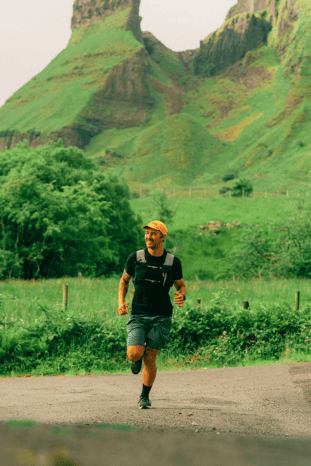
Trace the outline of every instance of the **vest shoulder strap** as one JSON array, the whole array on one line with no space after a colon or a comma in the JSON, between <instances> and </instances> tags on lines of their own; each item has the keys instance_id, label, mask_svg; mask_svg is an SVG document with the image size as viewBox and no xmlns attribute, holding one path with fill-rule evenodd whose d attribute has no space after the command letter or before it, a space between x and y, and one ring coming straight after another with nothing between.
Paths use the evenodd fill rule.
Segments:
<instances>
[{"instance_id":1,"label":"vest shoulder strap","mask_svg":"<svg viewBox=\"0 0 311 466\"><path fill-rule=\"evenodd\" d=\"M174 255L170 253L167 253L165 261L163 265L166 266L172 266L173 264L174 259Z\"/></svg>"},{"instance_id":2,"label":"vest shoulder strap","mask_svg":"<svg viewBox=\"0 0 311 466\"><path fill-rule=\"evenodd\" d=\"M145 252L143 248L142 250L140 250L136 252L136 256L137 262L141 262L146 263L145 254Z\"/></svg>"},{"instance_id":3,"label":"vest shoulder strap","mask_svg":"<svg viewBox=\"0 0 311 466\"><path fill-rule=\"evenodd\" d=\"M137 261L138 262L146 263L145 253L144 249L140 249L142 250L137 251L136 255ZM174 259L174 255L170 253L167 252L166 258L164 263L163 266L172 266L173 264Z\"/></svg>"}]
</instances>

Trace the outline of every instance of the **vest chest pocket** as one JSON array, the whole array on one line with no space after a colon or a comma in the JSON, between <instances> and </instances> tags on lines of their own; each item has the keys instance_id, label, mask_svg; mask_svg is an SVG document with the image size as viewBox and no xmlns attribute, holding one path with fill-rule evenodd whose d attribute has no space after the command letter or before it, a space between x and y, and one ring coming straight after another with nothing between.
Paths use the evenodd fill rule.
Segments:
<instances>
[{"instance_id":1,"label":"vest chest pocket","mask_svg":"<svg viewBox=\"0 0 311 466\"><path fill-rule=\"evenodd\" d=\"M134 285L136 286L141 283L144 282L146 274L147 264L138 262L136 265L135 270Z\"/></svg>"}]
</instances>

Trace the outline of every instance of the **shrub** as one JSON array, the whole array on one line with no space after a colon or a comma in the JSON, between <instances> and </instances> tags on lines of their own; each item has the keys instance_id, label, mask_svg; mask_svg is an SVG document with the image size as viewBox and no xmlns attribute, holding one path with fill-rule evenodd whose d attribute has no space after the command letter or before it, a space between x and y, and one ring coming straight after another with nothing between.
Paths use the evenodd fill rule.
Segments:
<instances>
[{"instance_id":1,"label":"shrub","mask_svg":"<svg viewBox=\"0 0 311 466\"><path fill-rule=\"evenodd\" d=\"M102 173L97 165L85 156L82 150L72 147L65 148L61 140L33 149L29 147L27 141L20 143L13 149L0 152L0 211L1 215L0 242L0 280L8 277L28 279L44 277L76 276L78 270L86 276L98 276L121 271L125 260L129 253L136 249L141 235L139 225L141 220L135 216L130 207L129 200L130 196L128 186L112 175Z\"/></svg>"},{"instance_id":2,"label":"shrub","mask_svg":"<svg viewBox=\"0 0 311 466\"><path fill-rule=\"evenodd\" d=\"M220 195L226 194L227 192L232 191L232 189L227 187L224 187L220 189L219 192Z\"/></svg>"},{"instance_id":3,"label":"shrub","mask_svg":"<svg viewBox=\"0 0 311 466\"><path fill-rule=\"evenodd\" d=\"M271 223L260 226L253 226L245 227L241 233L240 241L232 252L228 262L231 268L231 273L238 277L250 279L254 277L258 277L260 270L260 275L264 277L291 278L311 278L311 212L307 212L302 209L301 205L297 205L299 212L295 217L288 220L287 223Z\"/></svg>"},{"instance_id":4,"label":"shrub","mask_svg":"<svg viewBox=\"0 0 311 466\"><path fill-rule=\"evenodd\" d=\"M234 174L228 174L226 175L222 178L223 183L224 182L226 182L232 180L236 178L236 175Z\"/></svg>"},{"instance_id":5,"label":"shrub","mask_svg":"<svg viewBox=\"0 0 311 466\"><path fill-rule=\"evenodd\" d=\"M244 196L250 196L250 195L253 191L253 187L249 181L244 179L241 179L237 181L233 187L232 192L232 196L235 197L242 197L244 192Z\"/></svg>"}]
</instances>

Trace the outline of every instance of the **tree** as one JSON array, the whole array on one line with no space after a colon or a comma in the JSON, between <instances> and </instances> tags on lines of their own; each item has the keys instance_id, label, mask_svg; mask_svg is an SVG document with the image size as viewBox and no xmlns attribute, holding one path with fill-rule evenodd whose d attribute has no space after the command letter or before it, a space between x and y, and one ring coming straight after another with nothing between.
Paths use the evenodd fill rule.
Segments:
<instances>
[{"instance_id":1,"label":"tree","mask_svg":"<svg viewBox=\"0 0 311 466\"><path fill-rule=\"evenodd\" d=\"M168 197L158 188L155 188L151 193L152 198L154 202L155 206L153 214L156 218L164 223L168 224L173 223L173 218L175 215L177 209L177 205L173 210L170 206Z\"/></svg>"},{"instance_id":2,"label":"tree","mask_svg":"<svg viewBox=\"0 0 311 466\"><path fill-rule=\"evenodd\" d=\"M0 152L0 278L14 277L28 279L42 277L76 276L79 271L88 276L99 276L121 271L128 254L137 248L139 240L141 219L136 217L130 207L128 186L112 175L104 175L98 166L79 149L72 147L65 148L61 140L34 149L29 147L27 141L20 143L13 149Z\"/></svg>"},{"instance_id":3,"label":"tree","mask_svg":"<svg viewBox=\"0 0 311 466\"><path fill-rule=\"evenodd\" d=\"M237 181L233 187L232 192L232 196L235 197L242 197L244 192L244 196L250 196L253 191L253 187L249 181L245 179L241 179Z\"/></svg>"}]
</instances>

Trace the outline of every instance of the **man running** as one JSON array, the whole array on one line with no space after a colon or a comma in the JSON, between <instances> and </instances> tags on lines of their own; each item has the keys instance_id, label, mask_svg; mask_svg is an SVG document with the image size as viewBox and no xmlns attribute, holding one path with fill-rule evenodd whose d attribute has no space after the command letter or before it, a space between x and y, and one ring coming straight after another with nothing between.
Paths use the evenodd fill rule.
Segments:
<instances>
[{"instance_id":1,"label":"man running","mask_svg":"<svg viewBox=\"0 0 311 466\"><path fill-rule=\"evenodd\" d=\"M170 300L169 291L173 283L177 291L173 300L180 308L186 298L186 289L182 274L182 266L179 259L166 251L163 247L163 243L167 235L167 229L163 222L153 221L143 227L145 234L146 248L133 253L128 257L123 275L120 281L119 294L119 303L118 314L127 315L129 311L125 299L131 277L133 280L135 291L132 306L131 316L127 323L127 352L131 365L132 374L139 374L144 358L143 383L142 392L138 403L140 409L145 409L151 406L149 394L155 379L157 370L156 363L156 357L159 350L164 347L170 333L172 322L173 307Z\"/></svg>"}]
</instances>

